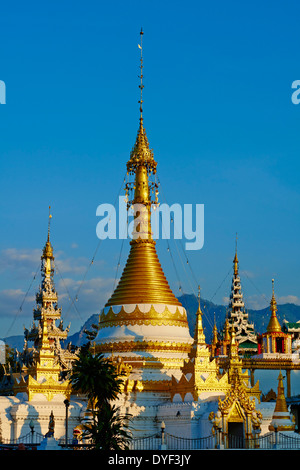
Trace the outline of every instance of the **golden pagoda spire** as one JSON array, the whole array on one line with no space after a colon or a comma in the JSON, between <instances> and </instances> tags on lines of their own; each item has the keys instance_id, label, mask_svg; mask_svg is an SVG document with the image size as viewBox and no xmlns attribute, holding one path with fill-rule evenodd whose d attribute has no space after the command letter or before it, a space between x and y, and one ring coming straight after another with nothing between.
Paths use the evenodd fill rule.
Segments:
<instances>
[{"instance_id":1,"label":"golden pagoda spire","mask_svg":"<svg viewBox=\"0 0 300 470\"><path fill-rule=\"evenodd\" d=\"M203 328L202 317L202 313L200 303L200 286L198 286L198 307L196 315L197 316L196 323L194 338L194 347L196 350L196 355L199 348L201 349L202 347L206 345L205 337Z\"/></svg>"},{"instance_id":2,"label":"golden pagoda spire","mask_svg":"<svg viewBox=\"0 0 300 470\"><path fill-rule=\"evenodd\" d=\"M45 264L46 274L50 274L51 270L51 260L54 260L53 252L53 248L50 241L50 223L52 216L50 212L51 208L51 206L49 206L49 210L48 227L48 231L47 240L44 248L43 251L41 259L45 260Z\"/></svg>"},{"instance_id":3,"label":"golden pagoda spire","mask_svg":"<svg viewBox=\"0 0 300 470\"><path fill-rule=\"evenodd\" d=\"M158 184L149 180L156 174L157 164L153 156L153 152L150 148L143 122L143 72L142 37L144 33L141 29L141 42L139 46L141 51L140 68L140 83L139 87L141 91L140 100L140 122L135 144L130 154L130 158L127 164L127 174L133 176L134 180L126 184L126 194L133 193L128 199L127 207L134 207L134 225L129 256L119 283L106 306L129 304L154 303L163 303L182 306L170 289L160 264L156 251L151 229L151 206L158 202L151 199L150 192L155 190L156 195Z\"/></svg>"},{"instance_id":4,"label":"golden pagoda spire","mask_svg":"<svg viewBox=\"0 0 300 470\"><path fill-rule=\"evenodd\" d=\"M275 298L274 289L274 279L272 279L272 296L270 304L271 316L267 329L267 332L282 332L281 327L276 314L278 310L277 307L277 303Z\"/></svg>"},{"instance_id":5,"label":"golden pagoda spire","mask_svg":"<svg viewBox=\"0 0 300 470\"><path fill-rule=\"evenodd\" d=\"M213 333L211 347L211 354L213 358L216 354L218 343L219 343L218 338L218 332L216 322L215 312L214 314L214 318Z\"/></svg>"},{"instance_id":6,"label":"golden pagoda spire","mask_svg":"<svg viewBox=\"0 0 300 470\"><path fill-rule=\"evenodd\" d=\"M225 329L224 341L229 342L230 342L231 339L229 331L229 322L227 317L225 321L225 325L224 329Z\"/></svg>"}]
</instances>

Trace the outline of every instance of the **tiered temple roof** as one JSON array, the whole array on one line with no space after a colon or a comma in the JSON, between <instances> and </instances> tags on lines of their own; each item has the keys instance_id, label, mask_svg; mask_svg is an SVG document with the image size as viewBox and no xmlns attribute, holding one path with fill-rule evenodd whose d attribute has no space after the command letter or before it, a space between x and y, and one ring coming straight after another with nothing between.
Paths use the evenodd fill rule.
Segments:
<instances>
[{"instance_id":1,"label":"tiered temple roof","mask_svg":"<svg viewBox=\"0 0 300 470\"><path fill-rule=\"evenodd\" d=\"M241 286L241 282L239 272L239 264L236 250L233 262L233 274L230 298L228 318L230 329L233 327L235 332L236 340L239 346L239 352L243 354L255 354L257 351L257 337L254 330L254 325L249 322L248 315L245 308Z\"/></svg>"},{"instance_id":2,"label":"tiered temple roof","mask_svg":"<svg viewBox=\"0 0 300 470\"><path fill-rule=\"evenodd\" d=\"M23 351L20 356L22 367L21 375L15 378L14 393L25 392L28 394L28 399L31 400L36 393L43 393L50 400L56 393L70 394L68 381L64 379L65 373L71 369L73 361L77 358L76 353L71 351L70 348L65 349L60 342L67 339L69 328L64 329L61 317L61 308L57 306L58 296L55 287L53 278L54 274L54 262L53 249L50 240L50 220L51 216L49 213L48 237L41 258L41 283L38 291L36 295L36 305L33 311L33 316L34 320L32 326L29 330L25 329L24 336L24 346ZM58 326L55 324L58 319L60 322Z\"/></svg>"}]
</instances>

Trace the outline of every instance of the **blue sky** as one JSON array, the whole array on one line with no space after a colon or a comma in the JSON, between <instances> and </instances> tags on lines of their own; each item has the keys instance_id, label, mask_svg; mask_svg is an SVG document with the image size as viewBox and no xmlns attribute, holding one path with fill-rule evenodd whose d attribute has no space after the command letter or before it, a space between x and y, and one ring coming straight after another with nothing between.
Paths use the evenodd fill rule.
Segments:
<instances>
[{"instance_id":1,"label":"blue sky","mask_svg":"<svg viewBox=\"0 0 300 470\"><path fill-rule=\"evenodd\" d=\"M160 193L169 204L205 204L205 240L203 250L184 253L180 244L170 243L179 281L164 241L158 242L157 248L164 269L173 290L178 295L178 281L186 293L195 292L200 282L203 298L222 303L229 297L236 231L246 307L266 307L271 295L271 278L275 278L276 294L279 302L292 301L300 304L299 243L300 219L299 154L300 107L291 103L292 81L300 79L299 54L299 1L210 2L188 1L89 1L63 1L13 2L1 6L0 29L0 79L6 83L6 105L0 105L0 214L1 226L0 249L0 336L19 334L30 325L39 276L33 281L20 313L19 308L39 266L41 250L46 240L49 204L53 213L51 235L59 270L56 280L65 321L74 333L92 313L98 313L113 289L122 242L109 240L98 245L96 209L100 203L115 203L126 171L126 164L137 133L138 117L139 32L143 26L144 72L144 121L151 147L158 164L158 174L161 184ZM122 248L119 275L128 253L128 242ZM76 308L70 302L80 286ZM96 249L95 263L89 266Z\"/></svg>"}]
</instances>

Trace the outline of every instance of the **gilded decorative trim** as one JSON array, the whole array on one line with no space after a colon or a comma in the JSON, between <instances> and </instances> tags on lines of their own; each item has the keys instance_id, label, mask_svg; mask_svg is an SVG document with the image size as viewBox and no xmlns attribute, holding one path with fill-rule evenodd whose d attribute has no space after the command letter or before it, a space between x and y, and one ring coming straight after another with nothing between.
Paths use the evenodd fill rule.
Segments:
<instances>
[{"instance_id":1,"label":"gilded decorative trim","mask_svg":"<svg viewBox=\"0 0 300 470\"><path fill-rule=\"evenodd\" d=\"M96 343L95 348L96 352L121 352L144 351L165 351L186 352L186 353L190 352L191 345L187 343L183 343L167 341L122 341L124 342L118 341L120 342L114 342Z\"/></svg>"},{"instance_id":2,"label":"gilded decorative trim","mask_svg":"<svg viewBox=\"0 0 300 470\"><path fill-rule=\"evenodd\" d=\"M145 325L160 326L164 325L167 326L176 326L188 328L187 319L185 309L182 314L177 305L174 313L171 312L167 305L162 312L158 312L152 304L148 311L142 312L137 304L133 311L129 312L125 310L124 306L122 306L119 312L116 314L111 306L106 314L104 311L100 314L100 328L111 327L125 325Z\"/></svg>"}]
</instances>

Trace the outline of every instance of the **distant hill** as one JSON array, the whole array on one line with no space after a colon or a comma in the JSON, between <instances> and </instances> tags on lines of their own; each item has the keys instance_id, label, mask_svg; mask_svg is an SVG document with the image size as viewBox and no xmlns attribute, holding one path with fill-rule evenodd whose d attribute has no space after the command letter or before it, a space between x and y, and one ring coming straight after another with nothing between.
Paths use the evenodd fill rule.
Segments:
<instances>
[{"instance_id":1,"label":"distant hill","mask_svg":"<svg viewBox=\"0 0 300 470\"><path fill-rule=\"evenodd\" d=\"M223 326L226 315L226 306L222 305L218 305L204 299L201 299L201 309L203 313L203 326L207 342L210 342L212 337L212 330L215 319L218 330ZM192 294L185 294L177 298L187 310L187 316L189 325L190 333L193 337L196 321L196 314L198 306L198 299ZM270 308L269 307L259 310L254 310L248 309L249 318L249 322L254 324L255 330L257 333L261 333L265 332L270 318ZM282 326L283 324L283 320L286 319L291 322L295 322L300 320L300 306L292 304L285 304L283 305L278 305L278 311L277 316ZM82 344L86 341L84 331L85 329L90 330L92 323L97 324L99 316L98 314L94 314L87 320L79 332L73 335L68 338L73 344L78 346Z\"/></svg>"},{"instance_id":2,"label":"distant hill","mask_svg":"<svg viewBox=\"0 0 300 470\"><path fill-rule=\"evenodd\" d=\"M203 313L203 326L207 342L211 342L213 325L215 320L219 332L223 326L226 315L226 306L222 305L218 305L201 298L201 309ZM178 298L187 311L187 316L189 325L190 333L193 337L196 321L196 314L198 306L198 299L192 294L184 294ZM256 333L261 333L265 332L270 318L270 308L269 307L259 310L246 309L249 315L249 322L254 324ZM291 322L296 322L300 320L300 306L293 304L278 305L278 311L277 315L282 327L284 318ZM86 342L86 336L84 333L85 328L90 331L92 324L98 324L99 314L97 313L88 318L79 331L74 334L69 336L67 342L71 342L74 346L80 346ZM21 351L23 348L23 336L10 336L12 337L2 338L8 345Z\"/></svg>"},{"instance_id":3,"label":"distant hill","mask_svg":"<svg viewBox=\"0 0 300 470\"><path fill-rule=\"evenodd\" d=\"M12 348L15 349L17 349L19 352L23 350L24 340L24 336L20 335L15 335L17 336L12 336L4 338L1 338L4 342Z\"/></svg>"}]
</instances>

